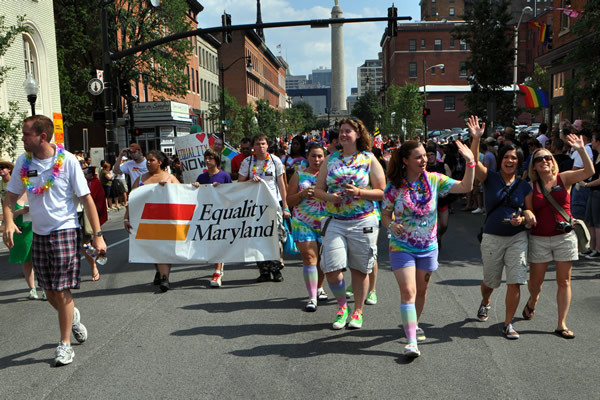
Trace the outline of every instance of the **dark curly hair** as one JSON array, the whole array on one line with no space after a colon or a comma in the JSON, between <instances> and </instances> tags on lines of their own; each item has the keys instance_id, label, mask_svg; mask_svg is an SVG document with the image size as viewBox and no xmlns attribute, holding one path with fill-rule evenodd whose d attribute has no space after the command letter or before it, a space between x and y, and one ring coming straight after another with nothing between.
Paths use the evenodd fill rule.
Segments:
<instances>
[{"instance_id":1,"label":"dark curly hair","mask_svg":"<svg viewBox=\"0 0 600 400\"><path fill-rule=\"evenodd\" d=\"M160 163L160 166L161 170L166 170L169 165L169 159L167 155L161 151L157 150L150 150L147 155L151 155L155 157Z\"/></svg>"},{"instance_id":2,"label":"dark curly hair","mask_svg":"<svg viewBox=\"0 0 600 400\"><path fill-rule=\"evenodd\" d=\"M414 140L410 140L403 143L401 147L393 152L388 166L387 173L390 182L397 188L401 187L402 182L405 178L406 166L404 159L408 159L414 149L424 146L421 142Z\"/></svg>"}]
</instances>

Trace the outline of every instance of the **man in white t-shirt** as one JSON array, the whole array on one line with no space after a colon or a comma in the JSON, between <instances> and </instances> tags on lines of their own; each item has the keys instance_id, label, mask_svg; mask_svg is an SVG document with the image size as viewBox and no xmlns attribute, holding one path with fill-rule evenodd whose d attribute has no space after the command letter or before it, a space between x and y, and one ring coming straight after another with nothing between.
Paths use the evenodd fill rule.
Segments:
<instances>
[{"instance_id":1,"label":"man in white t-shirt","mask_svg":"<svg viewBox=\"0 0 600 400\"><path fill-rule=\"evenodd\" d=\"M136 143L132 143L128 148L122 150L118 156L116 161L113 167L113 171L116 176L124 174L129 175L131 186L132 186L137 178L147 172L148 172L146 160L140 146ZM130 159L121 165L120 161L124 156Z\"/></svg>"},{"instance_id":2,"label":"man in white t-shirt","mask_svg":"<svg viewBox=\"0 0 600 400\"><path fill-rule=\"evenodd\" d=\"M27 153L20 155L16 162L15 170L20 172L14 174L9 183L3 209L5 226L3 238L7 248L13 248L13 235L21 233L13 221L13 214L17 198L27 189L33 230L32 260L35 273L39 286L44 289L50 304L57 310L61 337L59 344L55 351L55 366L70 364L74 356L70 338L72 333L77 341L81 343L87 339L87 330L80 320L80 312L74 305L71 289L78 289L80 284L80 263L81 235L74 196L78 196L93 229L93 247L101 254L106 253L106 245L103 239L97 211L81 167L76 157L61 146L50 143L54 129L52 120L42 114L26 118L22 130L24 147Z\"/></svg>"},{"instance_id":3,"label":"man in white t-shirt","mask_svg":"<svg viewBox=\"0 0 600 400\"><path fill-rule=\"evenodd\" d=\"M541 144L542 148L546 148L546 143L548 139L546 135L548 128L547 124L545 123L541 123L539 127L539 131L537 139Z\"/></svg>"},{"instance_id":4,"label":"man in white t-shirt","mask_svg":"<svg viewBox=\"0 0 600 400\"><path fill-rule=\"evenodd\" d=\"M585 220L586 208L587 200L590 194L590 188L584 186L585 180L576 185L571 189L571 213L574 218ZM593 160L593 153L591 145L592 132L588 129L582 129L579 131L574 131L575 134L580 135L585 145L585 150L589 157ZM573 162L573 169L582 169L584 166L581 156L576 152L571 155ZM590 181L590 177L587 181Z\"/></svg>"},{"instance_id":5,"label":"man in white t-shirt","mask_svg":"<svg viewBox=\"0 0 600 400\"><path fill-rule=\"evenodd\" d=\"M252 142L254 150L254 155L246 158L242 163L239 172L238 182L248 181L255 182L265 181L271 193L280 204L282 206L284 218L290 218L291 214L288 208L286 186L284 179L285 169L281 161L278 157L267 152L269 144L266 136L262 134L258 134L253 137ZM257 262L260 274L257 280L259 282L265 282L271 280L275 282L279 282L283 281L283 277L280 271L283 267L281 256L279 261L271 261Z\"/></svg>"}]
</instances>

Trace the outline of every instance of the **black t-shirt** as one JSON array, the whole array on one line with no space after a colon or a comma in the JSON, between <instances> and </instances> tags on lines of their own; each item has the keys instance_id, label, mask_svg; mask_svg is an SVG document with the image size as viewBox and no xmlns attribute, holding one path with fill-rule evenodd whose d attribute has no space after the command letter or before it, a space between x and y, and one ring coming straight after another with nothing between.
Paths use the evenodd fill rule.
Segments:
<instances>
[{"instance_id":1,"label":"black t-shirt","mask_svg":"<svg viewBox=\"0 0 600 400\"><path fill-rule=\"evenodd\" d=\"M562 172L573 169L573 161L574 161L571 157L566 154L555 154L554 157L557 163L559 168L559 172Z\"/></svg>"}]
</instances>

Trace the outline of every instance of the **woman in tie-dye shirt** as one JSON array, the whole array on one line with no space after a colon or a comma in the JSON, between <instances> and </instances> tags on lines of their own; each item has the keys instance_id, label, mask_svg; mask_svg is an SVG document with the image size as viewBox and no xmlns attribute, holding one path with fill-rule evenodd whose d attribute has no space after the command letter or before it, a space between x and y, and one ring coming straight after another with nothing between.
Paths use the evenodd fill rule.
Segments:
<instances>
[{"instance_id":1,"label":"woman in tie-dye shirt","mask_svg":"<svg viewBox=\"0 0 600 400\"><path fill-rule=\"evenodd\" d=\"M382 199L385 180L384 170L371 152L371 136L360 120L353 118L341 120L339 131L339 141L343 150L332 153L321 167L315 193L317 197L327 202L327 210L329 217L324 220L322 230L323 239L321 265L333 294L338 302L339 307L332 329L341 329L346 326L346 322L350 314L346 300L343 271L350 267L355 300L355 309L348 327L357 329L362 326L363 318L362 313L367 293L368 282L367 277L372 270L377 258L377 240L379 224L374 203Z\"/></svg>"},{"instance_id":2,"label":"woman in tie-dye shirt","mask_svg":"<svg viewBox=\"0 0 600 400\"><path fill-rule=\"evenodd\" d=\"M445 175L426 171L427 161L426 152L422 144L416 141L407 141L392 156L388 170L389 182L385 189L383 202L382 223L387 226L391 233L390 244L390 263L401 292L401 317L408 343L405 347L404 354L409 357L416 357L420 355L417 345L417 339L425 340L424 332L418 326L418 320L423 309L431 274L438 268L437 213L437 197L450 193L466 193L472 190L475 162L471 150L461 142L457 142L460 152L467 162L467 169L463 181L457 181Z\"/></svg>"},{"instance_id":3,"label":"woman in tie-dye shirt","mask_svg":"<svg viewBox=\"0 0 600 400\"><path fill-rule=\"evenodd\" d=\"M321 221L325 214L325 201L314 197L314 190L321 165L325 157L323 145L315 142L309 145L308 152L308 167L293 174L288 187L287 201L289 206L293 207L292 234L303 259L303 271L305 283L309 294L309 300L305 307L306 312L316 311L317 300L327 300L327 295L323 289L324 274L319 267L319 252L321 240Z\"/></svg>"}]
</instances>

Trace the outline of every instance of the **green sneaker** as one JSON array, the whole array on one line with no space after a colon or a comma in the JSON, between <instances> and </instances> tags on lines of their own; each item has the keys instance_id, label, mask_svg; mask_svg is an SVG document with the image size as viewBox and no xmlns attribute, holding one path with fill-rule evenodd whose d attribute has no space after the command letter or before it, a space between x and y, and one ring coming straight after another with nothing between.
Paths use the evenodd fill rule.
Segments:
<instances>
[{"instance_id":1,"label":"green sneaker","mask_svg":"<svg viewBox=\"0 0 600 400\"><path fill-rule=\"evenodd\" d=\"M377 304L377 296L375 290L373 290L369 292L367 298L365 302L368 305L373 305Z\"/></svg>"},{"instance_id":2,"label":"green sneaker","mask_svg":"<svg viewBox=\"0 0 600 400\"><path fill-rule=\"evenodd\" d=\"M339 308L336 314L336 317L332 326L333 330L338 330L344 328L346 325L347 320L350 312L348 307L339 307Z\"/></svg>"},{"instance_id":3,"label":"green sneaker","mask_svg":"<svg viewBox=\"0 0 600 400\"><path fill-rule=\"evenodd\" d=\"M362 326L363 320L363 316L361 312L355 311L352 316L349 324L348 327L354 329L360 329Z\"/></svg>"},{"instance_id":4,"label":"green sneaker","mask_svg":"<svg viewBox=\"0 0 600 400\"><path fill-rule=\"evenodd\" d=\"M347 287L345 293L347 298L351 298L353 295L353 290L351 285Z\"/></svg>"}]
</instances>

